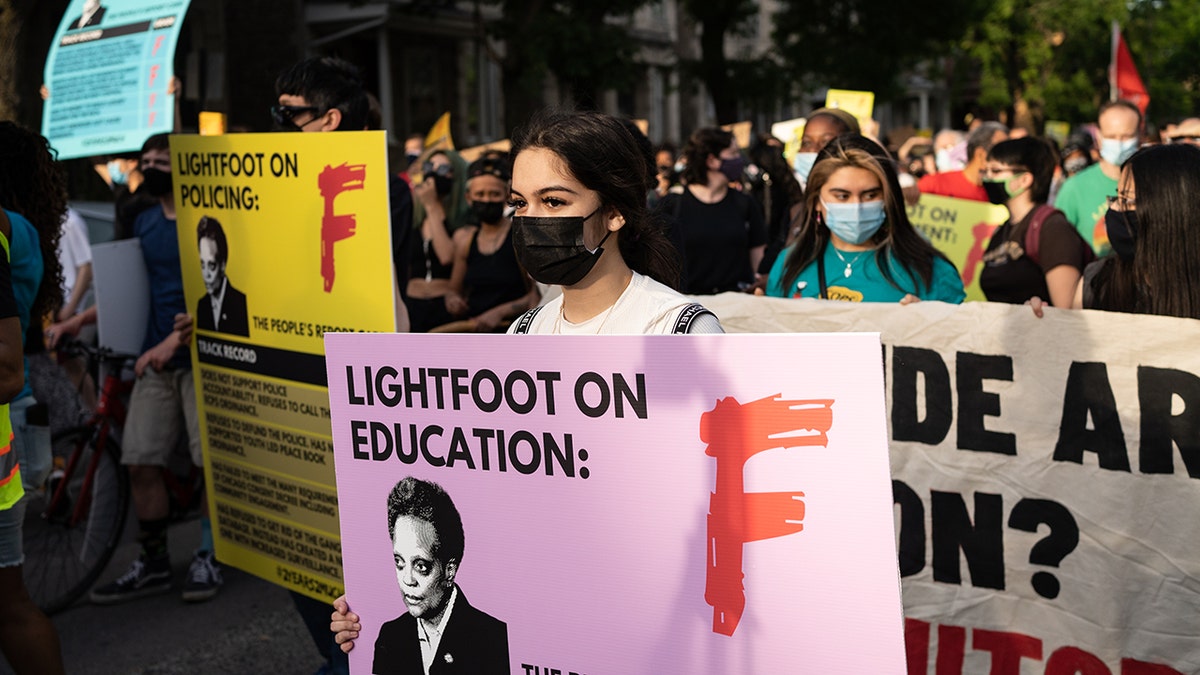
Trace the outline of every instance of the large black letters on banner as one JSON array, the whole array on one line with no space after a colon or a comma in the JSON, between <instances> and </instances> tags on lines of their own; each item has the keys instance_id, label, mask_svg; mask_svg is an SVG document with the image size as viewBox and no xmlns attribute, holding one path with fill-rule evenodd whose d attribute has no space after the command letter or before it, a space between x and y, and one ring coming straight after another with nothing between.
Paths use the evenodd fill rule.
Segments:
<instances>
[{"instance_id":1,"label":"large black letters on banner","mask_svg":"<svg viewBox=\"0 0 1200 675\"><path fill-rule=\"evenodd\" d=\"M1103 469L1130 472L1130 467L1123 430L1117 412L1115 399L1104 363L1084 362L1073 362L1070 367L1064 399L1058 440L1055 447L1054 460L1082 463L1085 450L1097 453L1099 466ZM1089 412L1094 426L1093 430L1087 428ZM1168 413L1170 397L1168 393Z\"/></svg>"},{"instance_id":2,"label":"large black letters on banner","mask_svg":"<svg viewBox=\"0 0 1200 675\"><path fill-rule=\"evenodd\" d=\"M946 438L953 420L953 403L949 373L945 363L937 352L927 349L907 347L894 347L892 354L893 364L892 431L894 440L918 442L930 445L938 445ZM925 392L925 420L918 420L918 396L917 386L919 373L924 375Z\"/></svg>"},{"instance_id":3,"label":"large black letters on banner","mask_svg":"<svg viewBox=\"0 0 1200 675\"><path fill-rule=\"evenodd\" d=\"M960 352L956 356L956 380L959 405L957 427L957 441L959 449L979 451L1010 455L1016 455L1016 438L1013 434L986 430L984 424L986 416L998 417L1001 413L1000 396L982 389L984 380L996 380L1013 381L1013 363L1011 356L984 355Z\"/></svg>"},{"instance_id":4,"label":"large black letters on banner","mask_svg":"<svg viewBox=\"0 0 1200 675\"><path fill-rule=\"evenodd\" d=\"M957 493L932 491L931 497L934 581L962 584L959 554L960 547L966 559L973 586L1003 590L1005 586L1002 498L999 494L975 493L974 523L973 525L962 495Z\"/></svg>"},{"instance_id":5,"label":"large black letters on banner","mask_svg":"<svg viewBox=\"0 0 1200 675\"><path fill-rule=\"evenodd\" d=\"M1019 501L1011 511L1008 523L1010 527L1028 532L1037 532L1040 524L1047 524L1050 532L1032 547L1029 557L1029 563L1058 567L1062 560L1075 549L1079 540L1079 528L1070 511L1060 503L1048 500L1026 498ZM1034 574L1031 581L1034 590L1044 597L1051 599L1058 597L1061 582L1051 572L1039 571Z\"/></svg>"},{"instance_id":6,"label":"large black letters on banner","mask_svg":"<svg viewBox=\"0 0 1200 675\"><path fill-rule=\"evenodd\" d=\"M918 494L902 481L892 480L894 504L900 506L899 545L899 568L901 577L913 576L925 568L925 536L924 506Z\"/></svg>"},{"instance_id":7,"label":"large black letters on banner","mask_svg":"<svg viewBox=\"0 0 1200 675\"><path fill-rule=\"evenodd\" d=\"M1139 406L1141 415L1140 470L1144 473L1174 473L1173 444L1177 444L1189 477L1200 478L1200 377L1185 371L1139 366L1138 373ZM1185 406L1179 415L1172 415L1172 395L1179 395Z\"/></svg>"}]
</instances>

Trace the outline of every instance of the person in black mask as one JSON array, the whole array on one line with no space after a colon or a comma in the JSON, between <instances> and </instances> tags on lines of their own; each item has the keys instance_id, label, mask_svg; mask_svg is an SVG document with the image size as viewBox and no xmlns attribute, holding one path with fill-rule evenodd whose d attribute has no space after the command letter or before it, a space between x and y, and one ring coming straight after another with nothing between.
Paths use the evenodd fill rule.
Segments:
<instances>
[{"instance_id":1,"label":"person in black mask","mask_svg":"<svg viewBox=\"0 0 1200 675\"><path fill-rule=\"evenodd\" d=\"M414 201L413 218L415 235L409 261L410 277L407 282L406 299L412 332L424 332L454 320L446 305L455 255L454 232L468 222L470 210L465 199L467 163L453 150L436 150L426 155L422 163L421 179L413 189Z\"/></svg>"},{"instance_id":2,"label":"person in black mask","mask_svg":"<svg viewBox=\"0 0 1200 675\"><path fill-rule=\"evenodd\" d=\"M668 195L659 202L658 211L672 217L679 233L671 238L682 245L681 257L684 262L684 292L691 294L711 294L749 289L755 279L769 237L762 207L754 200L733 186L742 180L746 162L731 133L717 128L702 128L693 133L683 150L688 162L683 174L685 189L681 195Z\"/></svg>"},{"instance_id":3,"label":"person in black mask","mask_svg":"<svg viewBox=\"0 0 1200 675\"><path fill-rule=\"evenodd\" d=\"M513 239L518 259L537 282L562 285L562 295L513 322L512 333L630 334L723 332L717 317L669 287L679 280L678 254L661 225L647 211L644 192L654 184L650 159L619 120L601 113L548 110L537 115L514 139L514 167L510 205L514 208Z\"/></svg>"},{"instance_id":4,"label":"person in black mask","mask_svg":"<svg viewBox=\"0 0 1200 675\"><path fill-rule=\"evenodd\" d=\"M666 285L679 282L678 254L659 223L649 215L644 194L655 184L650 157L617 118L595 111L543 110L515 135L512 152L515 158L509 204L517 213L512 219L512 238L518 260L536 282L562 286L562 294L545 305L526 311L510 327L508 333L573 334L632 334L723 333L720 322L711 312ZM336 643L349 654L362 627L344 594L335 600L329 624Z\"/></svg>"},{"instance_id":5,"label":"person in black mask","mask_svg":"<svg viewBox=\"0 0 1200 675\"><path fill-rule=\"evenodd\" d=\"M203 466L193 379L185 334L174 327L179 317L186 317L172 187L171 159L167 134L152 135L141 149L142 188L158 199L158 205L141 213L134 222L134 234L140 241L150 286L150 314L142 354L134 366L138 376L128 406L129 412L124 431L122 460L129 468L131 491L140 531L141 553L124 575L91 591L91 600L98 604L112 604L171 590L172 569L167 542L169 506L161 471L180 437L186 434L193 464ZM213 555L212 528L208 521L207 499L201 499L204 506L199 546L195 552L181 597L188 601L204 601L216 595L222 583L222 575Z\"/></svg>"},{"instance_id":6,"label":"person in black mask","mask_svg":"<svg viewBox=\"0 0 1200 675\"><path fill-rule=\"evenodd\" d=\"M1048 298L1055 307L1070 307L1083 268L1094 258L1091 248L1061 212L1046 204L1053 179L1055 162L1051 148L1042 140L1027 137L1000 142L993 146L980 173L982 185L991 203L1005 205L1011 218L994 232L984 256L980 282L982 290L989 301L1021 304L1033 297Z\"/></svg>"},{"instance_id":7,"label":"person in black mask","mask_svg":"<svg viewBox=\"0 0 1200 675\"><path fill-rule=\"evenodd\" d=\"M485 157L472 163L467 171L466 200L478 225L462 227L454 233L455 256L450 282L450 291L446 296L445 304L449 313L457 317L470 317L464 322L456 324L455 330L490 332L506 329L511 319L537 305L541 294L517 261L511 237L511 220L505 216L510 176L507 159L502 157Z\"/></svg>"},{"instance_id":8,"label":"person in black mask","mask_svg":"<svg viewBox=\"0 0 1200 675\"><path fill-rule=\"evenodd\" d=\"M1113 254L1086 267L1077 297L1077 305L1085 308L1200 319L1200 240L1195 233L1198 216L1195 195L1200 193L1200 148L1184 144L1148 146L1138 151L1123 164L1118 184L1117 195L1110 197L1105 222Z\"/></svg>"}]
</instances>

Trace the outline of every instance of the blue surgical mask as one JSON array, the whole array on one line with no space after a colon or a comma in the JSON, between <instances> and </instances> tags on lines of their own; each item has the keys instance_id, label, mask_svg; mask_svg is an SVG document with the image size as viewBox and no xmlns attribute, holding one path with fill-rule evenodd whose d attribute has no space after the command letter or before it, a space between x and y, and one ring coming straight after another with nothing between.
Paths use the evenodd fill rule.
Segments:
<instances>
[{"instance_id":1,"label":"blue surgical mask","mask_svg":"<svg viewBox=\"0 0 1200 675\"><path fill-rule=\"evenodd\" d=\"M1100 154L1103 159L1111 164L1119 167L1137 151L1139 143L1137 139L1119 140L1103 138L1101 140Z\"/></svg>"},{"instance_id":2,"label":"blue surgical mask","mask_svg":"<svg viewBox=\"0 0 1200 675\"><path fill-rule=\"evenodd\" d=\"M856 245L860 245L869 240L880 229L886 218L883 200L866 202L829 204L821 201L825 211L824 222L832 233L845 242Z\"/></svg>"},{"instance_id":3,"label":"blue surgical mask","mask_svg":"<svg viewBox=\"0 0 1200 675\"><path fill-rule=\"evenodd\" d=\"M795 155L793 162L793 168L801 182L806 182L815 163L818 152L800 152Z\"/></svg>"},{"instance_id":4,"label":"blue surgical mask","mask_svg":"<svg viewBox=\"0 0 1200 675\"><path fill-rule=\"evenodd\" d=\"M113 160L107 163L108 174L111 180L114 185L126 185L128 177L121 169L120 162Z\"/></svg>"}]
</instances>

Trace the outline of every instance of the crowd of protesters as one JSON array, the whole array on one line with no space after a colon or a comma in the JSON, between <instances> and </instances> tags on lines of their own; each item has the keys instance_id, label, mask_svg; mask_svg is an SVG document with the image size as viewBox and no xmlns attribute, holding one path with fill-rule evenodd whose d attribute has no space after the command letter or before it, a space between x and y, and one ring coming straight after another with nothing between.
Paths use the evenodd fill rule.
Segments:
<instances>
[{"instance_id":1,"label":"crowd of protesters","mask_svg":"<svg viewBox=\"0 0 1200 675\"><path fill-rule=\"evenodd\" d=\"M1009 219L994 232L983 258L981 286L989 301L1031 305L1037 316L1045 305L1200 318L1200 239L1190 233L1200 182L1200 119L1183 120L1158 138L1148 137L1142 111L1130 102L1112 101L1062 144L990 120L904 139L864 136L865 125L841 109L819 109L808 114L797 151L785 159L785 140L760 133L748 149L722 128L697 128L678 151L672 143L653 148L635 125L600 113L545 113L517 134L513 153L489 152L469 163L449 147L425 147L419 134L406 138L404 171L392 177L389 188L399 330L505 332L721 332L719 318L680 296L735 292L853 302L962 302L966 296L958 269L910 223L907 207L923 193L1004 205ZM48 450L24 424L28 409L38 403L21 378L20 354L75 334L97 319L90 295L90 254L65 206L65 180L44 138L10 123L0 123L0 204L3 208L0 266L0 432L14 430L12 445L0 449L0 593L0 648L17 672L62 672L56 635L21 587L20 494L46 478ZM139 154L97 158L114 193L117 237L138 237L151 279L151 310L124 437L142 553L126 573L93 589L91 601L110 604L172 589L165 498L158 469L179 438L186 438L194 464L202 460L189 350L192 322L183 299L168 138L149 137ZM335 58L311 58L279 75L271 115L279 131L354 131L379 125L356 67ZM338 640L329 633L329 607L296 594L296 605L323 656L325 672L345 672L356 620L342 601L333 618ZM196 602L215 596L223 582L206 514L182 598ZM545 182L577 186L578 209L565 197L551 204L542 194ZM91 383L76 364L67 364L73 381Z\"/></svg>"}]
</instances>

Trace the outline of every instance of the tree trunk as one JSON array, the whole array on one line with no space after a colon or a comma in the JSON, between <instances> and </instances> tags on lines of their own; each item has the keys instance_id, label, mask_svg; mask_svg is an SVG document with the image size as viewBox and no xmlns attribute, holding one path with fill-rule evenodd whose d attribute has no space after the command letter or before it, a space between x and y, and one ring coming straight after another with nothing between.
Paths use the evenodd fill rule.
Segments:
<instances>
[{"instance_id":1,"label":"tree trunk","mask_svg":"<svg viewBox=\"0 0 1200 675\"><path fill-rule=\"evenodd\" d=\"M728 63L724 53L724 28L729 22L704 21L701 25L701 73L707 89L713 101L718 124L729 124L737 121L737 99L730 80Z\"/></svg>"}]
</instances>

